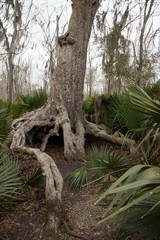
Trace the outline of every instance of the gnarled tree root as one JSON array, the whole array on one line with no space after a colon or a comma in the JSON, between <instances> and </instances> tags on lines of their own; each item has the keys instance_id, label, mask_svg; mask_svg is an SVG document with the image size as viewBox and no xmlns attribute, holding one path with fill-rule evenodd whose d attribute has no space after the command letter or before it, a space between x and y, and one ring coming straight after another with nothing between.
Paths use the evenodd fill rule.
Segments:
<instances>
[{"instance_id":1,"label":"gnarled tree root","mask_svg":"<svg viewBox=\"0 0 160 240\"><path fill-rule=\"evenodd\" d=\"M26 139L34 127L40 128L46 126L52 127L56 124L52 121L50 121L51 117L50 114L47 114L48 109L41 109L31 113L27 114L20 119L16 120L13 124L15 129L11 132L11 144L10 148L15 151L23 152L35 155L37 159L40 164L43 174L45 177L46 184L45 191L46 202L48 210L48 220L46 224L45 233L54 236L55 240L58 235L58 228L62 221L62 199L63 179L56 165L51 157L46 153L36 148L33 148L26 146Z\"/></svg>"},{"instance_id":2,"label":"gnarled tree root","mask_svg":"<svg viewBox=\"0 0 160 240\"><path fill-rule=\"evenodd\" d=\"M85 236L83 236L72 231L70 229L68 226L67 222L63 219L63 223L67 232L67 234L80 239L88 240L90 239Z\"/></svg>"},{"instance_id":3,"label":"gnarled tree root","mask_svg":"<svg viewBox=\"0 0 160 240\"><path fill-rule=\"evenodd\" d=\"M53 236L53 234L57 234L58 229L59 225L62 221L62 199L63 179L56 165L51 157L47 153L43 152L45 150L48 140L52 136L57 136L59 133L59 129L62 128L63 130L64 148L64 155L68 160L81 158L84 154L85 134L91 134L97 137L119 145L125 144L129 147L131 153L136 153L135 141L121 138L114 136L106 134L106 132L94 124L81 119L77 119L77 122L74 130L65 107L63 105L59 105L56 109L52 107L53 102L49 102L46 106L39 109L30 113L26 114L13 122L13 130L10 135L10 148L15 151L30 153L34 154L39 162L43 173L46 178L46 188L45 192L46 198L46 202L48 209L48 221L46 225L46 232ZM47 132L42 141L41 149L34 148L27 146L27 142L31 142L36 128L40 130L44 128L48 128Z\"/></svg>"},{"instance_id":4,"label":"gnarled tree root","mask_svg":"<svg viewBox=\"0 0 160 240\"><path fill-rule=\"evenodd\" d=\"M48 210L48 220L46 224L45 231L45 235L48 235L53 236L54 234L55 240L57 235L58 237L58 228L62 221L63 210L62 201L62 200L63 179L56 165L53 160L49 155L45 153L40 151L39 149L26 147L17 147L13 149L31 154L29 153L31 153L35 155L37 159L40 164L44 177L45 175L46 183L45 192L46 202Z\"/></svg>"},{"instance_id":5,"label":"gnarled tree root","mask_svg":"<svg viewBox=\"0 0 160 240\"><path fill-rule=\"evenodd\" d=\"M86 133L87 133L101 139L115 144L122 145L126 145L129 149L131 154L136 154L137 152L136 146L136 142L133 140L119 137L112 135L107 134L107 133L95 124L90 122L87 122L86 127L87 125L86 129Z\"/></svg>"}]
</instances>

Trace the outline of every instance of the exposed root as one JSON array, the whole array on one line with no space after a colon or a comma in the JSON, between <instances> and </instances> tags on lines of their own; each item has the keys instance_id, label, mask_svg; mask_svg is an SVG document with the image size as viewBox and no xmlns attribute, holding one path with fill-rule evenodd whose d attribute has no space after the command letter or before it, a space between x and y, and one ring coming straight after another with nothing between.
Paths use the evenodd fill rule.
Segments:
<instances>
[{"instance_id":1,"label":"exposed root","mask_svg":"<svg viewBox=\"0 0 160 240\"><path fill-rule=\"evenodd\" d=\"M13 129L15 129L15 130L21 127L24 123L28 121L33 122L31 121L37 122L35 121L41 122L45 122L50 120L51 115L52 115L50 110L51 108L51 103L48 103L45 108L43 107L40 108L34 111L23 114L23 116L17 119L15 119L12 125Z\"/></svg>"},{"instance_id":2,"label":"exposed root","mask_svg":"<svg viewBox=\"0 0 160 240\"><path fill-rule=\"evenodd\" d=\"M50 235L57 235L58 227L62 220L62 199L63 179L56 165L52 159L44 151L45 151L48 140L51 136L58 136L60 127L63 129L64 151L64 156L69 160L77 159L81 158L84 154L85 134L91 134L97 137L119 145L125 144L129 147L131 153L136 153L135 141L121 138L114 136L106 134L106 132L93 123L88 122L84 123L83 119L77 119L76 123L77 124L73 125L70 120L66 109L63 105L59 104L56 109L51 106L53 102L49 102L45 108L42 108L27 114L26 114L19 119L13 122L13 126L14 128L10 135L11 139L11 145L10 147L12 150L34 154L39 162L43 173L46 178L46 188L45 192L46 198L46 202L48 209L48 221L46 225L46 232ZM41 148L41 150L27 146L28 142L32 143L32 139L37 129L42 130L47 126L47 134L43 138Z\"/></svg>"},{"instance_id":3,"label":"exposed root","mask_svg":"<svg viewBox=\"0 0 160 240\"><path fill-rule=\"evenodd\" d=\"M77 121L76 129L73 131L71 127L71 123L68 117L66 109L60 104L55 110L51 112L49 108L50 104L49 104L43 109L39 109L30 113L26 114L13 122L13 130L10 135L11 139L11 143L10 148L15 151L23 152L35 155L37 159L40 164L43 174L46 178L46 188L45 190L46 202L48 210L48 221L44 232L52 236L56 239L58 228L62 220L62 199L63 179L56 165L49 155L42 151L45 150L48 140L51 136L57 136L59 133L59 129L62 128L63 130L64 139L65 157L69 159L74 159L84 153L84 129L83 124L79 121ZM27 146L27 142L31 143L33 137L36 132L36 128L43 131L44 127L49 127L47 134L43 138L41 150Z\"/></svg>"},{"instance_id":4,"label":"exposed root","mask_svg":"<svg viewBox=\"0 0 160 240\"><path fill-rule=\"evenodd\" d=\"M47 154L43 152L36 148L27 147L26 144L26 138L34 127L42 127L47 126L52 127L54 124L54 122L50 122L49 120L42 116L42 112L36 111L38 112L34 112L35 116L31 113L30 115L32 119L26 119L26 121L22 122L19 121L18 124L15 125L15 129L13 133L12 141L11 145L11 149L15 151L23 152L35 155L37 159L40 164L44 177L45 175L46 183L45 194L46 198L46 202L48 210L48 221L46 225L46 233L52 235L56 236L60 224L62 220L62 195L63 183L63 179L56 165L51 157ZM42 122L41 120L40 122L41 118L38 116L42 117Z\"/></svg>"},{"instance_id":5,"label":"exposed root","mask_svg":"<svg viewBox=\"0 0 160 240\"><path fill-rule=\"evenodd\" d=\"M58 130L59 132L59 123L55 122L55 124L54 128L50 130L48 134L47 133L43 139L43 141L41 147L41 151L45 151L49 138L53 136L58 136L59 134Z\"/></svg>"},{"instance_id":6,"label":"exposed root","mask_svg":"<svg viewBox=\"0 0 160 240\"><path fill-rule=\"evenodd\" d=\"M78 234L70 230L70 228L69 228L67 223L63 218L63 223L67 232L67 234L80 239L88 240L90 239L86 237Z\"/></svg>"},{"instance_id":7,"label":"exposed root","mask_svg":"<svg viewBox=\"0 0 160 240\"><path fill-rule=\"evenodd\" d=\"M44 177L45 175L46 183L45 194L47 207L48 209L48 220L46 226L46 233L51 233L57 235L58 228L61 223L62 219L62 200L61 196L62 196L63 183L63 179L56 165L53 160L49 155L45 153L40 151L39 149L26 147L22 146L14 146L14 150L16 150L31 154L32 152L36 157L37 159L40 164Z\"/></svg>"},{"instance_id":8,"label":"exposed root","mask_svg":"<svg viewBox=\"0 0 160 240\"><path fill-rule=\"evenodd\" d=\"M100 128L95 124L90 122L87 122L87 124L86 133L90 134L98 138L101 138L103 140L107 140L109 142L114 143L120 145L125 145L130 149L130 153L132 154L136 154L137 152L136 145L135 147L136 143L135 141L130 139L122 138L112 135L107 134L105 131Z\"/></svg>"},{"instance_id":9,"label":"exposed root","mask_svg":"<svg viewBox=\"0 0 160 240\"><path fill-rule=\"evenodd\" d=\"M85 131L83 126L81 122L77 120L76 133L73 133L71 127L71 125L69 121L67 121L63 124L62 129L63 127L64 145L64 153L65 157L66 157L71 160L74 159L74 160L77 159L77 160L84 156L84 148L85 140L84 135Z\"/></svg>"}]
</instances>

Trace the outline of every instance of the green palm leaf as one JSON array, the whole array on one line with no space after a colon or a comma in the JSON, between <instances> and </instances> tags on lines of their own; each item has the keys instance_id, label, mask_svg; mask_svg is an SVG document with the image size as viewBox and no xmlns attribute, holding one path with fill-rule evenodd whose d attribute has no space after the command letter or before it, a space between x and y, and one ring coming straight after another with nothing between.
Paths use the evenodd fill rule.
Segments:
<instances>
[{"instance_id":1,"label":"green palm leaf","mask_svg":"<svg viewBox=\"0 0 160 240\"><path fill-rule=\"evenodd\" d=\"M108 202L107 198L109 194L112 194L110 203L105 212L101 222L111 221L116 223L113 235L118 239L124 239L127 237L135 234L135 239L143 239L147 240L160 239L160 232L158 223L160 215L160 168L148 165L136 165L123 174L117 181L113 183L109 189L94 203L97 204L102 201L104 202ZM142 125L145 125L145 129L149 129L138 146L142 150L144 158L148 163L148 159L154 157L158 154L159 148L159 143L157 140L159 135L160 117L160 102L152 99L140 88L138 86L130 85L123 99L125 104L122 104L124 111L120 112L126 121L132 121L136 120L131 118L135 113L139 114L141 120L135 123L137 124L135 129L142 130L143 128L138 128ZM128 111L128 114L124 113ZM157 149L154 149L155 145ZM129 127L134 125L131 124Z\"/></svg>"},{"instance_id":2,"label":"green palm leaf","mask_svg":"<svg viewBox=\"0 0 160 240\"><path fill-rule=\"evenodd\" d=\"M140 230L145 232L145 229L148 228L147 224L145 225L146 221L148 221L149 216L153 214L153 211L158 208L158 215L160 212L159 206L160 202L159 198L160 188L160 168L147 165L137 165L130 169L125 173L114 183L111 186L97 201L95 204L101 201L105 201L106 196L109 194L117 194L113 198L106 211L104 215L102 220L100 221L101 223L113 219L114 222L118 223L115 229L116 232L118 227L123 237L123 232L122 230L131 228L134 233L138 232ZM130 224L132 224L125 219L132 219L133 215L136 220L135 223L141 221L142 223L141 228L144 224L143 229L138 228L134 230ZM150 199L157 199L158 196L158 201L154 201L154 205L149 209L145 212L143 211L144 205L143 207L143 202L150 201ZM131 235L132 232L125 232L124 230L124 234ZM152 238L147 238L148 235L143 235L146 236L145 240L146 239L154 239ZM111 214L109 212L114 206L114 208ZM159 228L155 230L160 234ZM138 207L140 211L138 212L136 207ZM148 233L151 234L151 228ZM145 219L142 221L140 220L143 218ZM143 215L139 215L140 212ZM141 239L140 237L136 239Z\"/></svg>"},{"instance_id":3,"label":"green palm leaf","mask_svg":"<svg viewBox=\"0 0 160 240\"><path fill-rule=\"evenodd\" d=\"M6 210L11 204L12 202L12 198L16 196L20 187L20 182L18 176L19 170L19 166L18 161L11 156L3 153L0 159L0 214L4 214Z\"/></svg>"},{"instance_id":4,"label":"green palm leaf","mask_svg":"<svg viewBox=\"0 0 160 240\"><path fill-rule=\"evenodd\" d=\"M103 179L98 177L103 176L103 178L110 173L116 173L118 174L124 172L129 166L126 162L126 160L123 155L122 155L106 145L106 146L102 145L102 146L98 148L98 146L94 145L93 144L91 148L88 152L86 156L82 161L82 166L81 168L76 170L72 173L66 177L65 181L67 185L78 188L78 186L82 187L82 185L87 184L89 180L94 179L92 178L97 179L97 178L102 180Z\"/></svg>"},{"instance_id":5,"label":"green palm leaf","mask_svg":"<svg viewBox=\"0 0 160 240\"><path fill-rule=\"evenodd\" d=\"M144 90L139 87L135 85L130 85L128 89L128 93L130 98L131 103L135 106L131 108L135 111L144 114L146 114L148 119L153 122L156 126L156 127L160 127L160 103L158 100L154 100L150 98Z\"/></svg>"},{"instance_id":6,"label":"green palm leaf","mask_svg":"<svg viewBox=\"0 0 160 240\"><path fill-rule=\"evenodd\" d=\"M144 128L144 126L147 124L144 124L146 120L147 117L146 114L139 112L139 111L137 112L134 107L135 107L131 100L129 93L128 94L127 90L121 98L121 101L119 105L119 108L117 108L117 118L118 116L121 120L122 118L122 123L126 129L131 130L131 131Z\"/></svg>"},{"instance_id":7,"label":"green palm leaf","mask_svg":"<svg viewBox=\"0 0 160 240\"><path fill-rule=\"evenodd\" d=\"M45 179L42 173L42 171L40 167L36 166L32 169L27 169L27 168L25 169L27 173L26 176L22 177L21 179L24 185L25 186L29 186L37 188L41 188L44 189L45 187Z\"/></svg>"},{"instance_id":8,"label":"green palm leaf","mask_svg":"<svg viewBox=\"0 0 160 240\"><path fill-rule=\"evenodd\" d=\"M146 240L160 239L160 230L159 226L160 212L160 200L159 196L150 196L149 198L142 201L134 206L134 208L130 208L129 214L122 214L119 218L119 222L115 229L118 233L116 238L117 240L124 239L129 236L134 235L136 235L134 239L139 240L145 239ZM114 222L118 219L114 218ZM114 234L115 237L115 231L113 234Z\"/></svg>"}]
</instances>

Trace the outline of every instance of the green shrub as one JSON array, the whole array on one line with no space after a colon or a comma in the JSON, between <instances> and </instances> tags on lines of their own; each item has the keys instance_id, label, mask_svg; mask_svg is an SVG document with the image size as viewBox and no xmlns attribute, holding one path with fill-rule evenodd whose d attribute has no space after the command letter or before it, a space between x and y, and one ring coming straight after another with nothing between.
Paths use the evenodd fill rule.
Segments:
<instances>
[{"instance_id":1,"label":"green shrub","mask_svg":"<svg viewBox=\"0 0 160 240\"><path fill-rule=\"evenodd\" d=\"M105 94L101 96L99 96L97 97L95 103L96 111L96 115L97 123L106 125L108 127L114 131L116 131L120 129L121 127L121 123L119 118L117 118L117 114L119 106L120 98L118 95L109 95Z\"/></svg>"},{"instance_id":2,"label":"green shrub","mask_svg":"<svg viewBox=\"0 0 160 240\"><path fill-rule=\"evenodd\" d=\"M145 165L136 165L123 174L117 181L113 183L109 189L105 191L103 195L99 199L96 204L102 201L107 205L108 201L108 194L112 194L111 201L105 212L104 216L100 223L106 223L112 219L115 226L113 230L114 238L116 235L116 239L124 239L125 237L135 235L134 239L157 240L160 238L160 230L159 225L157 222L160 216L160 168L155 166ZM159 149L159 142L155 141L159 133L160 121L160 102L152 99L139 87L132 84L128 89L128 96L132 106L126 109L130 109L145 116L142 120L146 134L139 145L142 147L146 158L150 157L150 151L154 146L155 142L157 145L157 149ZM148 142L151 138L152 142ZM112 208L112 214L110 212ZM150 149L148 150L148 145Z\"/></svg>"},{"instance_id":3,"label":"green shrub","mask_svg":"<svg viewBox=\"0 0 160 240\"><path fill-rule=\"evenodd\" d=\"M103 125L110 129L110 133L113 131L111 130L115 131L119 130L121 128L122 124L119 118L116 117L117 113L119 107L120 97L116 95L112 96L111 95L109 96L106 94L102 94L104 95L99 95L95 97L90 97L86 98L83 102L83 111L85 116L88 121L91 121L100 125Z\"/></svg>"},{"instance_id":4,"label":"green shrub","mask_svg":"<svg viewBox=\"0 0 160 240\"><path fill-rule=\"evenodd\" d=\"M33 91L33 92L30 96L29 94L27 95L19 94L16 103L12 105L12 109L13 117L16 118L20 117L22 115L27 112L29 112L33 110L37 109L41 107L46 103L48 98L47 94L45 90L41 88L41 89Z\"/></svg>"},{"instance_id":5,"label":"green shrub","mask_svg":"<svg viewBox=\"0 0 160 240\"><path fill-rule=\"evenodd\" d=\"M0 101L0 142L3 142L10 131L11 129L11 119L10 115L11 109L11 105L7 102L3 102L1 99Z\"/></svg>"},{"instance_id":6,"label":"green shrub","mask_svg":"<svg viewBox=\"0 0 160 240\"><path fill-rule=\"evenodd\" d=\"M160 99L160 80L156 81L158 82L151 84L153 85L150 85L146 88L145 89L146 93L152 98L155 99Z\"/></svg>"},{"instance_id":7,"label":"green shrub","mask_svg":"<svg viewBox=\"0 0 160 240\"><path fill-rule=\"evenodd\" d=\"M93 95L92 97L88 97L83 100L82 108L83 110L84 115L88 121L89 121L95 122L95 98Z\"/></svg>"}]
</instances>

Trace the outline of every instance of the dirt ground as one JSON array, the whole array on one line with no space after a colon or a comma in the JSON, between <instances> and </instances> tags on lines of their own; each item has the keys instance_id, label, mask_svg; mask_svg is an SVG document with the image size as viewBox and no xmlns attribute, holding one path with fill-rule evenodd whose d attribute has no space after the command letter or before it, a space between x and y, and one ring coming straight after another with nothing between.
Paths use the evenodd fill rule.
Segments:
<instances>
[{"instance_id":1,"label":"dirt ground","mask_svg":"<svg viewBox=\"0 0 160 240\"><path fill-rule=\"evenodd\" d=\"M45 221L47 217L47 211L46 207L45 202L44 190L34 188L28 190L28 198L25 194L20 197L19 202L16 207L16 211L10 215L1 217L0 220L0 240L40 240L38 239L46 240L50 240L54 238L46 238L43 236L43 232L45 225ZM64 207L68 221L69 228L73 231L78 234L87 239L94 240L112 240L107 233L109 229L109 226L105 227L105 229L101 229L97 224L98 220L104 213L104 208L100 206L95 206L94 202L98 195L97 188L90 187L86 190L87 189L77 190L70 190L64 187L63 196ZM63 177L65 177L80 166L80 162L68 163L66 162L63 155L63 145L61 144L52 145L50 144L47 149L47 153L51 156L56 163ZM75 240L79 238L68 235L63 225L59 235L59 240ZM23 163L27 164L31 164L34 160L23 160Z\"/></svg>"}]
</instances>

